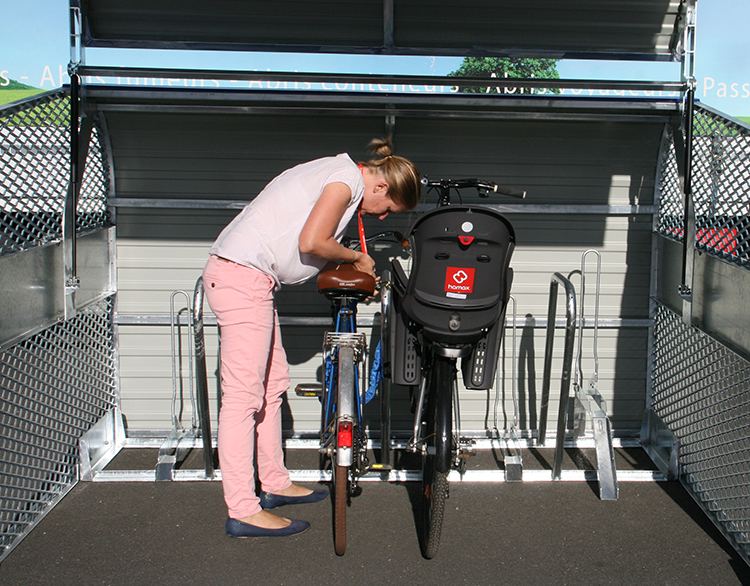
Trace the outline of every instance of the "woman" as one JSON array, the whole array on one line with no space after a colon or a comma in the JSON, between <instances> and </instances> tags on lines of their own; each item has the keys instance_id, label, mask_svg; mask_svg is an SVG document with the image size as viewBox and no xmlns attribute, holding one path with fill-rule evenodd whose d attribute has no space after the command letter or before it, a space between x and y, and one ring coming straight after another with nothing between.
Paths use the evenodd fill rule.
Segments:
<instances>
[{"instance_id":1,"label":"woman","mask_svg":"<svg viewBox=\"0 0 750 586\"><path fill-rule=\"evenodd\" d=\"M280 410L283 394L290 385L288 363L282 345L274 295L282 284L298 284L311 278L329 263L352 263L357 270L374 275L374 260L367 254L344 247L339 243L354 212L384 218L390 213L414 209L420 197L420 172L409 160L392 155L389 140L373 140L369 148L382 157L356 165L346 153L301 164L279 175L224 229L212 247L203 275L206 297L221 329L222 406L219 417L218 443L225 500L228 508L227 533L234 537L283 536L298 534L309 528L309 522L277 516L267 510L283 505L315 502L326 498L328 490L313 490L292 484L283 460ZM261 493L256 496L256 456Z\"/></svg>"}]
</instances>

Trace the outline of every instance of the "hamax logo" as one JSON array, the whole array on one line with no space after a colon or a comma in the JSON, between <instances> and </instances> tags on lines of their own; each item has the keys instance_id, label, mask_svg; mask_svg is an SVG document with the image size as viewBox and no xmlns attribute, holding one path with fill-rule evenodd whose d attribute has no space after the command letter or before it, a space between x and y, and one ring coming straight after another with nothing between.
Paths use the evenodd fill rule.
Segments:
<instances>
[{"instance_id":1,"label":"hamax logo","mask_svg":"<svg viewBox=\"0 0 750 586\"><path fill-rule=\"evenodd\" d=\"M445 289L446 292L472 293L474 284L475 272L475 268L466 268L448 267L446 272Z\"/></svg>"}]
</instances>

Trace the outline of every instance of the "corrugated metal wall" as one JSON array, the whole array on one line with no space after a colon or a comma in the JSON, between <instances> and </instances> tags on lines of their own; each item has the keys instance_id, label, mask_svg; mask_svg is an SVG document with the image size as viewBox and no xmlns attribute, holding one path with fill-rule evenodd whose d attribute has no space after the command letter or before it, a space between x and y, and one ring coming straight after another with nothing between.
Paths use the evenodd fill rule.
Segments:
<instances>
[{"instance_id":1,"label":"corrugated metal wall","mask_svg":"<svg viewBox=\"0 0 750 586\"><path fill-rule=\"evenodd\" d=\"M529 190L525 205L551 207L534 209L536 213L509 213L518 235L513 292L518 301L518 365L517 384L521 399L520 424L524 429L536 428L543 364L544 338L550 277L555 270L567 274L579 268L583 250L597 248L602 256L602 289L600 318L618 326L624 320L648 318L652 218L650 214L616 215L607 206L651 205L664 120L654 116L541 117L473 119L469 116L438 116L415 112L396 119L394 137L397 152L412 159L428 177L478 176ZM366 142L386 133L385 116L272 113L233 115L124 111L103 106L110 132L114 156L118 198L249 200L268 180L287 167L320 156L348 152L356 159L366 158ZM178 289L193 290L212 241L238 210L134 208L121 206L117 210L117 250L119 333L122 408L131 429L166 429L170 427L171 372L169 327L164 325L127 325L139 316L168 316L170 293ZM599 330L599 388L608 403L614 427L621 432L639 430L646 394L647 366L647 330L643 327L615 327ZM323 326L286 326L283 333L291 362L293 383L317 378ZM278 297L282 316L328 316L327 303L309 285L283 288ZM475 390L462 393L463 429L480 430L492 425L492 396ZM319 419L318 402L290 395L284 427L298 431L317 429ZM409 428L407 389L394 389L394 430ZM512 418L510 345L506 344L502 387L505 418ZM406 214L367 224L368 233L393 227L404 232L411 220ZM209 373L216 370L216 328L208 328ZM584 353L584 377L591 376L593 364L589 347ZM553 375L553 401L549 413L556 413L554 399L560 373L558 360ZM381 269L387 268L387 250L377 255ZM380 307L363 308L362 315L373 315ZM562 355L561 337L555 354ZM209 380L211 392L215 393L215 380ZM493 199L487 203L517 203Z\"/></svg>"}]
</instances>

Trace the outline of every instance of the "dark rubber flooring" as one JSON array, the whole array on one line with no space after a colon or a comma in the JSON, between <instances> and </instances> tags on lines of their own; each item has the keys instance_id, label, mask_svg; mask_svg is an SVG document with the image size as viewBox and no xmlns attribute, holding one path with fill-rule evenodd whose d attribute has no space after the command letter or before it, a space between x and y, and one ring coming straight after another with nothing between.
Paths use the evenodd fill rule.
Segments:
<instances>
[{"instance_id":1,"label":"dark rubber flooring","mask_svg":"<svg viewBox=\"0 0 750 586\"><path fill-rule=\"evenodd\" d=\"M438 556L428 561L420 556L415 518L418 484L366 482L348 510L348 550L342 558L333 554L331 501L278 509L286 515L311 521L310 531L291 538L231 539L224 534L225 511L220 482L102 483L79 483L39 524L0 566L0 584L19 586L46 585L86 585L232 586L240 584L298 586L343 584L386 585L531 585L724 586L750 584L750 569L677 482L621 482L618 501L599 501L597 487L584 482L452 483Z\"/></svg>"}]
</instances>

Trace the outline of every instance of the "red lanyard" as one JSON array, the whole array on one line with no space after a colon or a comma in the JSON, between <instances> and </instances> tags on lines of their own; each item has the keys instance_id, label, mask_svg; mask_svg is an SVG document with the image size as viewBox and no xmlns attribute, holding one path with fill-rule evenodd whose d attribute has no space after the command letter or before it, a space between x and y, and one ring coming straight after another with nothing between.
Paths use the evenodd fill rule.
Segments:
<instances>
[{"instance_id":1,"label":"red lanyard","mask_svg":"<svg viewBox=\"0 0 750 586\"><path fill-rule=\"evenodd\" d=\"M363 201L362 199L358 207L358 221L359 235L361 251L366 254L368 253L364 227L363 225L361 209ZM363 165L359 163L359 168L362 175L364 177Z\"/></svg>"}]
</instances>

